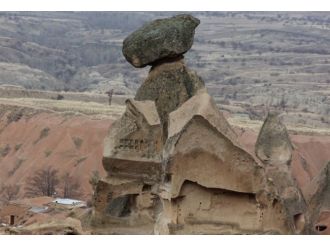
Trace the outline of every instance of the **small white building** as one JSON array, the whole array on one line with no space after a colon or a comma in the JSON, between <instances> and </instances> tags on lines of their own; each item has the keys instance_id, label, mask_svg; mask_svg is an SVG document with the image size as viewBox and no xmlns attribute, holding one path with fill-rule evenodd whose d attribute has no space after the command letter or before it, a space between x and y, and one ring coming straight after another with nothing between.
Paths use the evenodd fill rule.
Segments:
<instances>
[{"instance_id":1,"label":"small white building","mask_svg":"<svg viewBox=\"0 0 330 247\"><path fill-rule=\"evenodd\" d=\"M86 206L86 202L78 200L67 198L56 198L53 202L53 203L62 205L73 206L82 207Z\"/></svg>"}]
</instances>

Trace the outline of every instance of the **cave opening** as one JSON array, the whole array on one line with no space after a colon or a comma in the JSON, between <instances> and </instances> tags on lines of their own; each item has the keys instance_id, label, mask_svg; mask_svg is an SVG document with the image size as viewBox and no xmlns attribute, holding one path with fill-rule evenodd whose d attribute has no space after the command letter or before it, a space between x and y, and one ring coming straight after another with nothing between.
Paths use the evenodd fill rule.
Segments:
<instances>
[{"instance_id":1,"label":"cave opening","mask_svg":"<svg viewBox=\"0 0 330 247\"><path fill-rule=\"evenodd\" d=\"M316 231L322 232L326 230L327 228L327 226L323 225L316 225L315 230L316 228Z\"/></svg>"}]
</instances>

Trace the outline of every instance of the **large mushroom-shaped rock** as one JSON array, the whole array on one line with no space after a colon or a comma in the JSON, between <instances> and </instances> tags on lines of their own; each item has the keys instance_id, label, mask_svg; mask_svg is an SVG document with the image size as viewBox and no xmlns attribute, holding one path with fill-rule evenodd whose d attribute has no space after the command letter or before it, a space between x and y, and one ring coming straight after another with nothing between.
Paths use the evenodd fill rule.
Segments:
<instances>
[{"instance_id":1,"label":"large mushroom-shaped rock","mask_svg":"<svg viewBox=\"0 0 330 247\"><path fill-rule=\"evenodd\" d=\"M267 164L276 165L289 164L291 160L293 148L288 134L285 125L281 121L278 112L270 112L267 117L262 127L257 140L255 150L257 157Z\"/></svg>"},{"instance_id":2,"label":"large mushroom-shaped rock","mask_svg":"<svg viewBox=\"0 0 330 247\"><path fill-rule=\"evenodd\" d=\"M188 51L192 47L195 29L199 24L201 22L196 18L190 15L178 15L171 18L159 19L146 24L141 28L134 32L125 39L123 43L123 53L128 62L129 62L134 66L140 68L153 63L158 60L165 58L171 58L176 57Z\"/></svg>"}]
</instances>

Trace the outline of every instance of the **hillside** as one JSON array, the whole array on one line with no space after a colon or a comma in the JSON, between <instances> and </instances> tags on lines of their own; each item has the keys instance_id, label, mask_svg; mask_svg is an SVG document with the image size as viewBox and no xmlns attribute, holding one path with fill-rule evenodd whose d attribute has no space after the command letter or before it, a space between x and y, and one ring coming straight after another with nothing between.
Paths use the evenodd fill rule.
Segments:
<instances>
[{"instance_id":1,"label":"hillside","mask_svg":"<svg viewBox=\"0 0 330 247\"><path fill-rule=\"evenodd\" d=\"M88 200L93 190L88 182L93 171L99 171L100 175L106 175L102 165L103 140L112 122L124 112L125 107L120 97L115 97L113 102L119 102L109 106L106 101L101 103L93 102L84 102L84 94L73 94L76 99L58 100L49 98L54 92L39 92L37 96L34 91L26 92L39 97L37 98L20 97L0 98L0 163L1 167L0 174L0 185L17 184L21 186L19 197L24 197L26 183L35 172L42 167L49 166L59 170L60 178L67 172L81 183L80 189L83 193L82 199ZM294 144L300 151L299 155L294 157L293 172L301 188L311 180L330 158L330 154L326 151L330 148L330 134L329 129L313 128L307 125L297 126L288 123L284 118ZM229 113L226 109L222 108L224 114L237 133L241 142L253 154L254 146L262 121L248 119L241 114ZM15 94L17 89L7 90L7 94ZM97 98L97 94L90 94L88 99ZM64 96L69 98L70 93Z\"/></svg>"},{"instance_id":2,"label":"hillside","mask_svg":"<svg viewBox=\"0 0 330 247\"><path fill-rule=\"evenodd\" d=\"M102 165L103 139L107 132L113 120L118 117L122 111L121 106L113 105L111 107L97 103L85 103L77 101L63 101L40 99L29 100L25 99L13 99L9 100L1 99L0 106L0 163L1 167L0 176L0 186L16 184L20 186L19 198L24 197L26 183L37 170L45 167L50 166L58 170L60 178L67 172L80 183L80 190L82 193L82 199L90 199L92 189L88 181L93 171L99 171L100 175L104 173Z\"/></svg>"},{"instance_id":3,"label":"hillside","mask_svg":"<svg viewBox=\"0 0 330 247\"><path fill-rule=\"evenodd\" d=\"M286 234L327 233L328 221L328 177L330 169L330 144L329 37L330 19L325 13L237 12L195 12L202 23L193 34L200 21L188 15L155 21L127 38L122 48L122 39L146 21L175 14L166 12L97 12L7 12L0 15L0 234L78 234L129 233L124 228L136 227L136 233L177 234L213 233L236 234ZM152 63L153 68L134 69L123 59L121 48L128 62L137 67ZM53 168L44 171L54 179L36 177L44 168ZM194 46L183 47L184 56L176 47L186 43L191 45L195 34ZM32 185L43 186L41 194ZM200 78L189 69L199 72ZM54 201L52 197L66 198Z\"/></svg>"},{"instance_id":4,"label":"hillside","mask_svg":"<svg viewBox=\"0 0 330 247\"><path fill-rule=\"evenodd\" d=\"M186 55L188 65L203 78L209 91L219 104L226 105L231 109L239 108L241 113L253 119L261 120L269 106L283 109L291 113L294 124L308 124L325 128L330 127L330 93L328 89L330 81L330 40L327 34L330 27L330 20L327 13L319 12L196 12L192 13L202 21L196 32L195 41L191 51ZM20 85L30 89L98 92L104 93L112 87L116 95L133 95L146 76L148 68L138 70L126 63L121 53L122 41L127 35L147 21L160 17L170 16L176 14L172 12L103 12L99 13L87 12L51 12L46 14L41 12L1 12L0 17L0 84Z\"/></svg>"}]
</instances>

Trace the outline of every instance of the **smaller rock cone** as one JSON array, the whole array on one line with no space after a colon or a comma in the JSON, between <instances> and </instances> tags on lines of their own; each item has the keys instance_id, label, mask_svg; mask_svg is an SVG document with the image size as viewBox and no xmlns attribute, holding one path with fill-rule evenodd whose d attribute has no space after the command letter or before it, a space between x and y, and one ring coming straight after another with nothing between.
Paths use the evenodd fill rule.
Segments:
<instances>
[{"instance_id":1,"label":"smaller rock cone","mask_svg":"<svg viewBox=\"0 0 330 247\"><path fill-rule=\"evenodd\" d=\"M288 164L290 163L293 149L290 139L285 126L281 121L278 112L270 112L267 117L262 127L257 139L256 146L255 150L257 157L267 164L275 165Z\"/></svg>"}]
</instances>

